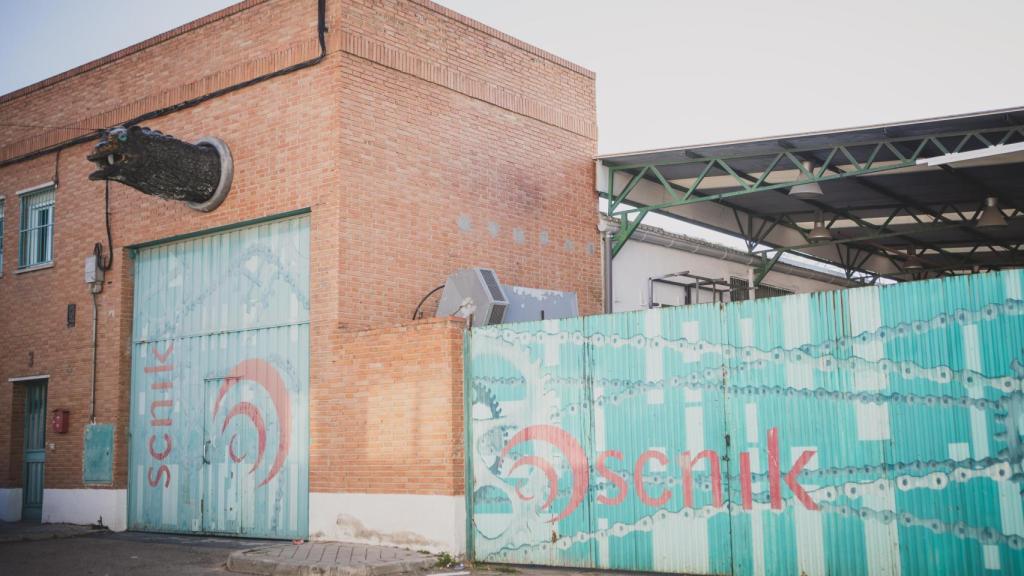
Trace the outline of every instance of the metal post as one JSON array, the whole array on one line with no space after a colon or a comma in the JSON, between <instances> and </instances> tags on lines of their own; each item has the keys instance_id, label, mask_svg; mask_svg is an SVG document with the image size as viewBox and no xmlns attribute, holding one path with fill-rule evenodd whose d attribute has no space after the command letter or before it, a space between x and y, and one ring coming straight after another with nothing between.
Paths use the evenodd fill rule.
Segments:
<instances>
[{"instance_id":1,"label":"metal post","mask_svg":"<svg viewBox=\"0 0 1024 576\"><path fill-rule=\"evenodd\" d=\"M756 300L755 272L752 267L748 269L748 300Z\"/></svg>"},{"instance_id":2,"label":"metal post","mask_svg":"<svg viewBox=\"0 0 1024 576\"><path fill-rule=\"evenodd\" d=\"M613 249L613 234L609 231L605 231L603 241L604 248L603 252L604 260L604 312L609 314L613 312L613 282L612 271Z\"/></svg>"}]
</instances>

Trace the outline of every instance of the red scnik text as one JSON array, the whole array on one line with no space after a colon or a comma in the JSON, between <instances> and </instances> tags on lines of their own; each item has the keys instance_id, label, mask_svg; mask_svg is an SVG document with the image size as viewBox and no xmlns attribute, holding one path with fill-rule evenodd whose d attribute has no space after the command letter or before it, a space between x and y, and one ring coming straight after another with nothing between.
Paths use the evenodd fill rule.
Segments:
<instances>
[{"instance_id":1,"label":"red scnik text","mask_svg":"<svg viewBox=\"0 0 1024 576\"><path fill-rule=\"evenodd\" d=\"M167 429L173 425L173 383L166 376L175 366L169 361L174 348L172 343L162 353L154 346L151 351L155 364L144 367L144 374L155 376L150 388L154 395L149 407L150 424L151 430L147 443L149 455L155 460L147 469L147 479L150 486L155 487L162 483L162 487L168 487L171 479L171 469L165 464L161 463L173 452L173 437L160 428Z\"/></svg>"},{"instance_id":2,"label":"red scnik text","mask_svg":"<svg viewBox=\"0 0 1024 576\"><path fill-rule=\"evenodd\" d=\"M772 509L782 509L782 482L786 484L800 503L809 510L818 510L818 506L799 483L798 476L815 454L815 450L804 450L784 476L781 470L779 456L779 436L777 427L767 430L767 472L769 487L770 504ZM693 469L701 461L707 462L711 485L711 500L714 507L723 507L722 478L720 456L715 450L703 450L695 455L688 451L678 454L677 461L680 469L683 501L685 507L692 508L694 504ZM653 461L665 468L669 463L668 457L660 451L648 450L640 454L635 462L632 476L636 495L643 504L653 507L663 507L672 497L671 491L664 488L657 494L651 494L643 484L642 478L648 463ZM596 496L599 503L607 505L619 505L625 500L629 488L626 479L608 468L608 459L623 461L623 452L616 450L607 450L597 454L596 472L615 487L609 491L615 495L603 494ZM748 510L753 508L752 473L749 452L741 452L739 457L742 508Z\"/></svg>"}]
</instances>

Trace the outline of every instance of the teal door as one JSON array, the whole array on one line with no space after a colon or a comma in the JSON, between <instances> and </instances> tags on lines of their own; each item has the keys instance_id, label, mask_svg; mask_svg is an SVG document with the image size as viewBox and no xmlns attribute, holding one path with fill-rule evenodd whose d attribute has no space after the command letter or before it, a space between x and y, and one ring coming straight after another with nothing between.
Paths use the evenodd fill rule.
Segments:
<instances>
[{"instance_id":1,"label":"teal door","mask_svg":"<svg viewBox=\"0 0 1024 576\"><path fill-rule=\"evenodd\" d=\"M26 389L23 470L23 487L22 520L28 522L40 522L42 517L43 486L45 459L46 397L46 380L27 384Z\"/></svg>"},{"instance_id":2,"label":"teal door","mask_svg":"<svg viewBox=\"0 0 1024 576\"><path fill-rule=\"evenodd\" d=\"M305 214L139 249L135 256L135 284L129 491L129 528L163 532L220 534L289 539L308 536L309 218Z\"/></svg>"},{"instance_id":3,"label":"teal door","mask_svg":"<svg viewBox=\"0 0 1024 576\"><path fill-rule=\"evenodd\" d=\"M247 522L243 521L243 503L252 497L251 485L243 482L248 465L240 455L235 453L239 445L259 446L259 441L252 442L247 436L258 432L255 426L241 428L228 439L218 433L217 413L222 411L218 405L218 397L225 405L245 407L240 389L230 376L212 378L206 381L205 390L204 453L203 457L204 477L209 480L203 484L203 503L208 503L203 512L203 531L210 533L246 533L244 526L252 526L252 514L248 514ZM219 393L225 386L229 387L222 398ZM238 431L244 436L239 440Z\"/></svg>"}]
</instances>

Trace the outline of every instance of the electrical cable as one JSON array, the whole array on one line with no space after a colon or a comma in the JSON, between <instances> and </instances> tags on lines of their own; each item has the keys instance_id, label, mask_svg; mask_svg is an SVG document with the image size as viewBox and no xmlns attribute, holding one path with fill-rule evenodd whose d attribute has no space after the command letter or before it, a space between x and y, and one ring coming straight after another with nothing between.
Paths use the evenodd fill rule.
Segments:
<instances>
[{"instance_id":1,"label":"electrical cable","mask_svg":"<svg viewBox=\"0 0 1024 576\"><path fill-rule=\"evenodd\" d=\"M104 246L101 241L94 244L93 253L96 257L98 266L105 272L110 270L112 267L114 250L112 240L112 234L110 221L109 196L109 180L105 180L104 203L104 208L105 224L107 239L107 250L109 255L104 259Z\"/></svg>"},{"instance_id":2,"label":"electrical cable","mask_svg":"<svg viewBox=\"0 0 1024 576\"><path fill-rule=\"evenodd\" d=\"M109 180L105 180L104 201L104 208L105 224L107 239L107 250L109 255L105 258L103 256L104 246L98 241L94 246L94 253L97 258L97 263L103 271L109 271L112 267L114 251L112 239L112 234L110 220L110 204L109 200L110 188Z\"/></svg>"},{"instance_id":3,"label":"electrical cable","mask_svg":"<svg viewBox=\"0 0 1024 576\"><path fill-rule=\"evenodd\" d=\"M63 126L35 124L22 124L16 123L0 122L0 127L30 128L37 129L66 130L72 130L84 132L89 132L103 129L99 128L78 128L67 125Z\"/></svg>"},{"instance_id":4,"label":"electrical cable","mask_svg":"<svg viewBox=\"0 0 1024 576\"><path fill-rule=\"evenodd\" d=\"M325 35L327 31L326 22L326 0L318 0L318 39L320 52L318 56L304 61L197 97L163 108L146 113L120 124L124 126L132 126L144 121L189 108L204 102L276 77L285 75L317 64L325 58L327 53ZM57 151L102 137L104 130L97 131L16 157L0 162L0 168L32 159Z\"/></svg>"},{"instance_id":5,"label":"electrical cable","mask_svg":"<svg viewBox=\"0 0 1024 576\"><path fill-rule=\"evenodd\" d=\"M412 316L412 320L416 320L422 306L430 296L439 290L444 288L446 286L443 284L429 291L421 300L417 306Z\"/></svg>"}]
</instances>

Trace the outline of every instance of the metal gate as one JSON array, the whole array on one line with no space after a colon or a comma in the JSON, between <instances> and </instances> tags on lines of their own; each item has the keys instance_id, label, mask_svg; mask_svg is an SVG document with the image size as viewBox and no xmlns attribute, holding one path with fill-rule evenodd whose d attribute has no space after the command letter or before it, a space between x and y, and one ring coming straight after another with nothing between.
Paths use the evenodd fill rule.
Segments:
<instances>
[{"instance_id":1,"label":"metal gate","mask_svg":"<svg viewBox=\"0 0 1024 576\"><path fill-rule=\"evenodd\" d=\"M302 215L136 249L132 374L132 410L130 430L129 523L130 529L170 532L195 532L275 538L301 538L308 532L309 218Z\"/></svg>"},{"instance_id":2,"label":"metal gate","mask_svg":"<svg viewBox=\"0 0 1024 576\"><path fill-rule=\"evenodd\" d=\"M1024 574L1024 385L1024 271L1009 271L898 285L799 295L723 305L705 305L473 329L467 340L467 409L471 553L479 561L704 574Z\"/></svg>"},{"instance_id":3,"label":"metal gate","mask_svg":"<svg viewBox=\"0 0 1024 576\"><path fill-rule=\"evenodd\" d=\"M46 414L47 380L29 382L25 384L25 403L23 456L23 477L22 520L28 522L40 522L42 517L42 508L44 488Z\"/></svg>"}]
</instances>

